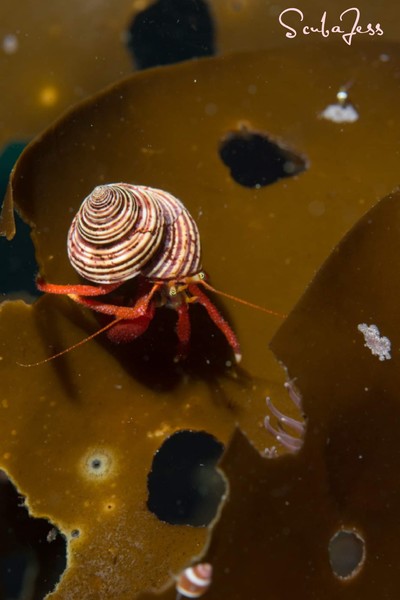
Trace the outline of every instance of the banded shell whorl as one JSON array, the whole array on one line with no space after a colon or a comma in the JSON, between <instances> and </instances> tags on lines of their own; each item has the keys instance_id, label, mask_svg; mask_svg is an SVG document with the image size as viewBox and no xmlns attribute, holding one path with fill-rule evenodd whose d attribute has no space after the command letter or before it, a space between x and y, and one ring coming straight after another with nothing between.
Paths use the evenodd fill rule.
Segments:
<instances>
[{"instance_id":1,"label":"banded shell whorl","mask_svg":"<svg viewBox=\"0 0 400 600\"><path fill-rule=\"evenodd\" d=\"M176 583L176 591L183 596L187 598L198 598L205 594L211 585L212 577L212 565L208 563L201 563L187 568L182 571L178 577Z\"/></svg>"},{"instance_id":2,"label":"banded shell whorl","mask_svg":"<svg viewBox=\"0 0 400 600\"><path fill-rule=\"evenodd\" d=\"M83 202L71 225L68 236L68 254L71 263L79 274L90 281L101 284L124 282L140 274L152 279L177 279L198 273L201 269L200 258L200 240L196 224L182 203L167 192L143 186L136 186L124 183L97 186Z\"/></svg>"},{"instance_id":3,"label":"banded shell whorl","mask_svg":"<svg viewBox=\"0 0 400 600\"><path fill-rule=\"evenodd\" d=\"M196 274L201 271L201 246L199 233L196 223L184 205L176 198L170 194L159 190L152 190L160 195L160 201L164 219L165 227L164 235L160 249L143 269L142 274L151 279L167 280L178 279Z\"/></svg>"}]
</instances>

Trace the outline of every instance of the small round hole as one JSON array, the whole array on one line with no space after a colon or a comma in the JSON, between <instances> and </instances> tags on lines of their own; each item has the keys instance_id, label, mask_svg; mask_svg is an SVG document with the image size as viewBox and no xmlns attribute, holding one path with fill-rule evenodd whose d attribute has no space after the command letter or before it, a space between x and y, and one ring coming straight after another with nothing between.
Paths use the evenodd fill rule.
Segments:
<instances>
[{"instance_id":1,"label":"small round hole","mask_svg":"<svg viewBox=\"0 0 400 600\"><path fill-rule=\"evenodd\" d=\"M115 460L112 453L105 449L91 450L82 458L81 464L81 468L84 476L93 479L104 479L113 473L115 465Z\"/></svg>"},{"instance_id":2,"label":"small round hole","mask_svg":"<svg viewBox=\"0 0 400 600\"><path fill-rule=\"evenodd\" d=\"M77 538L80 536L80 532L79 529L73 529L71 532L71 538Z\"/></svg>"},{"instance_id":3,"label":"small round hole","mask_svg":"<svg viewBox=\"0 0 400 600\"><path fill-rule=\"evenodd\" d=\"M334 534L329 543L328 547L330 564L334 574L341 579L348 579L355 576L359 571L365 559L365 542L361 535L354 530L347 530L343 529Z\"/></svg>"}]
</instances>

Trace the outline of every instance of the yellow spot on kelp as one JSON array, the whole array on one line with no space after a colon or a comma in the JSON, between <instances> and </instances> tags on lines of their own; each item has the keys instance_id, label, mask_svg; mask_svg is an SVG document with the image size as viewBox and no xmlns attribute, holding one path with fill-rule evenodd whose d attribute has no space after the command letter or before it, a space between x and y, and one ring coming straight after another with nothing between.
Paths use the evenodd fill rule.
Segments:
<instances>
[{"instance_id":1,"label":"yellow spot on kelp","mask_svg":"<svg viewBox=\"0 0 400 600\"><path fill-rule=\"evenodd\" d=\"M83 456L80 462L80 470L82 475L86 478L93 480L104 480L115 474L115 470L116 462L113 453L108 449L91 449Z\"/></svg>"},{"instance_id":2,"label":"yellow spot on kelp","mask_svg":"<svg viewBox=\"0 0 400 600\"><path fill-rule=\"evenodd\" d=\"M132 10L135 11L141 11L148 7L148 1L146 0L134 0L132 4Z\"/></svg>"},{"instance_id":3,"label":"yellow spot on kelp","mask_svg":"<svg viewBox=\"0 0 400 600\"><path fill-rule=\"evenodd\" d=\"M7 460L11 458L11 454L10 452L6 452L4 453L3 454L3 459Z\"/></svg>"},{"instance_id":4,"label":"yellow spot on kelp","mask_svg":"<svg viewBox=\"0 0 400 600\"><path fill-rule=\"evenodd\" d=\"M9 406L8 400L4 399L3 399L1 403L2 407L4 408L8 408Z\"/></svg>"},{"instance_id":5,"label":"yellow spot on kelp","mask_svg":"<svg viewBox=\"0 0 400 600\"><path fill-rule=\"evenodd\" d=\"M163 423L160 427L152 431L147 432L147 437L150 439L165 437L167 435L171 432L171 428L169 424Z\"/></svg>"},{"instance_id":6,"label":"yellow spot on kelp","mask_svg":"<svg viewBox=\"0 0 400 600\"><path fill-rule=\"evenodd\" d=\"M39 93L39 103L45 107L51 107L55 105L58 101L59 97L59 93L57 89L53 86L49 85L42 88Z\"/></svg>"}]
</instances>

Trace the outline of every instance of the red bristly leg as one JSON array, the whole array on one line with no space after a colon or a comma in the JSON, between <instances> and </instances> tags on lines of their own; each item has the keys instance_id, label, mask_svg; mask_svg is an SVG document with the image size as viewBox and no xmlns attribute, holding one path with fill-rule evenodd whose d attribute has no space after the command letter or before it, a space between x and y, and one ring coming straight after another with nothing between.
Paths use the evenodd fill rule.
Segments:
<instances>
[{"instance_id":1,"label":"red bristly leg","mask_svg":"<svg viewBox=\"0 0 400 600\"><path fill-rule=\"evenodd\" d=\"M114 338L114 341L127 341L128 336L132 339L139 336L146 330L154 315L155 305L151 298L162 285L157 283L152 286L151 290L140 298L133 307L126 307L106 304L92 298L87 298L74 293L67 293L66 290L70 290L83 289L90 292L94 295L99 288L93 287L90 291L91 286L55 286L51 284L40 284L42 290L51 293L57 293L66 294L74 301L98 312L114 317L112 321L91 335L66 349L36 363L17 363L25 367L37 366L46 363L71 351L94 338L101 333L114 329L114 333L110 337ZM111 284L105 292L105 286L100 287L100 294L116 289L119 285ZM118 325L124 320L123 329L118 331Z\"/></svg>"},{"instance_id":2,"label":"red bristly leg","mask_svg":"<svg viewBox=\"0 0 400 600\"><path fill-rule=\"evenodd\" d=\"M192 295L196 297L196 301L200 303L206 309L208 314L212 320L222 332L230 345L234 352L236 361L240 362L242 356L239 343L235 334L228 323L222 316L208 297L201 291L197 285L189 283L187 288Z\"/></svg>"},{"instance_id":3,"label":"red bristly leg","mask_svg":"<svg viewBox=\"0 0 400 600\"><path fill-rule=\"evenodd\" d=\"M88 307L97 312L108 315L113 316L117 319L130 320L134 320L147 314L150 301L155 293L161 286L163 284L157 283L152 286L150 291L139 299L133 307L128 307L110 304L101 302L92 298L87 298L73 293L67 294L71 299L78 303Z\"/></svg>"},{"instance_id":4,"label":"red bristly leg","mask_svg":"<svg viewBox=\"0 0 400 600\"><path fill-rule=\"evenodd\" d=\"M113 326L107 331L106 335L112 342L117 344L122 343L128 343L140 336L147 330L154 316L155 311L155 307L154 303L150 302L147 307L146 312L142 315L134 319L122 320L117 320Z\"/></svg>"},{"instance_id":5,"label":"red bristly leg","mask_svg":"<svg viewBox=\"0 0 400 600\"><path fill-rule=\"evenodd\" d=\"M176 331L179 342L177 355L176 356L177 361L181 359L186 357L188 350L191 329L190 326L188 307L187 303L185 301L175 308L178 314L178 320L176 326Z\"/></svg>"},{"instance_id":6,"label":"red bristly leg","mask_svg":"<svg viewBox=\"0 0 400 600\"><path fill-rule=\"evenodd\" d=\"M36 285L39 290L47 293L68 295L91 296L106 295L121 286L121 283L105 284L97 286L91 285L67 285L46 283L41 278L37 278Z\"/></svg>"}]
</instances>

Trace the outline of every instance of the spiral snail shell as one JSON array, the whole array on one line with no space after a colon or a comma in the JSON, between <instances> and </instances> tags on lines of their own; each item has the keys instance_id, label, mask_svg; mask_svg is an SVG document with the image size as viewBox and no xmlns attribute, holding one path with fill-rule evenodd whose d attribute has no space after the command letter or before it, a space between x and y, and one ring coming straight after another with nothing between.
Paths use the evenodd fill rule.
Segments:
<instances>
[{"instance_id":1,"label":"spiral snail shell","mask_svg":"<svg viewBox=\"0 0 400 600\"><path fill-rule=\"evenodd\" d=\"M83 201L71 225L68 235L68 254L71 264L79 274L88 280L100 284L121 283L140 274L154 281L177 280L197 274L201 271L201 249L199 233L195 222L186 208L177 198L165 191L144 186L137 186L125 183L118 183L97 186Z\"/></svg>"},{"instance_id":2,"label":"spiral snail shell","mask_svg":"<svg viewBox=\"0 0 400 600\"><path fill-rule=\"evenodd\" d=\"M212 565L208 563L200 563L187 568L182 571L178 577L176 583L176 589L177 593L186 598L199 598L208 591L212 581Z\"/></svg>"}]
</instances>

